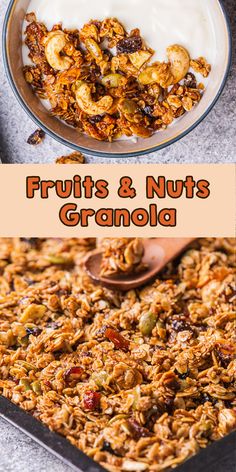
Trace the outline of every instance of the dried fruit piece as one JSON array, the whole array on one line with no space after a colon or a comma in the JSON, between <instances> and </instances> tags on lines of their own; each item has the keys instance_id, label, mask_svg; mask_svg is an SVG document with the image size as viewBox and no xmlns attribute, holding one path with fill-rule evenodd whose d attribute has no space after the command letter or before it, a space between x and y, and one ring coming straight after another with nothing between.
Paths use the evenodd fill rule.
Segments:
<instances>
[{"instance_id":1,"label":"dried fruit piece","mask_svg":"<svg viewBox=\"0 0 236 472\"><path fill-rule=\"evenodd\" d=\"M129 54L134 53L142 49L142 38L138 36L134 36L132 37L124 38L117 43L117 53L120 54Z\"/></svg>"},{"instance_id":2,"label":"dried fruit piece","mask_svg":"<svg viewBox=\"0 0 236 472\"><path fill-rule=\"evenodd\" d=\"M41 144L43 140L45 137L45 132L43 130L39 129L38 128L35 132L30 135L27 141L28 144L33 145L37 145Z\"/></svg>"},{"instance_id":3,"label":"dried fruit piece","mask_svg":"<svg viewBox=\"0 0 236 472\"><path fill-rule=\"evenodd\" d=\"M114 329L110 328L106 328L105 332L104 334L106 338L114 344L117 349L120 349L126 352L127 350L128 352L129 348L130 344L128 340L123 337L119 332Z\"/></svg>"},{"instance_id":4,"label":"dried fruit piece","mask_svg":"<svg viewBox=\"0 0 236 472\"><path fill-rule=\"evenodd\" d=\"M88 410L93 411L99 409L100 403L101 395L99 392L91 391L86 391L83 397L83 404L85 409Z\"/></svg>"},{"instance_id":5,"label":"dried fruit piece","mask_svg":"<svg viewBox=\"0 0 236 472\"><path fill-rule=\"evenodd\" d=\"M184 84L187 87L196 89L197 87L197 82L196 77L193 73L189 72L188 72L185 77Z\"/></svg>"},{"instance_id":6,"label":"dried fruit piece","mask_svg":"<svg viewBox=\"0 0 236 472\"><path fill-rule=\"evenodd\" d=\"M75 366L70 368L65 371L63 376L66 383L68 384L72 382L73 381L77 381L81 380L81 378L84 372L84 370L82 367L78 366Z\"/></svg>"},{"instance_id":7,"label":"dried fruit piece","mask_svg":"<svg viewBox=\"0 0 236 472\"><path fill-rule=\"evenodd\" d=\"M140 425L134 418L130 418L127 423L128 423L129 428L131 431L132 435L135 440L139 440L141 438L147 437L151 436L151 435L150 431L146 428Z\"/></svg>"}]
</instances>

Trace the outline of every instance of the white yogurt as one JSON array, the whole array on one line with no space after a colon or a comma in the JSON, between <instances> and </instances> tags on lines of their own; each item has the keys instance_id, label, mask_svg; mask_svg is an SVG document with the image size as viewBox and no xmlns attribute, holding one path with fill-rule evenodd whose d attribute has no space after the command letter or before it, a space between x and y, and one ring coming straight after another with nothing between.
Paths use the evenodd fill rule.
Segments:
<instances>
[{"instance_id":1,"label":"white yogurt","mask_svg":"<svg viewBox=\"0 0 236 472\"><path fill-rule=\"evenodd\" d=\"M95 0L31 0L27 12L35 12L38 20L46 25L49 30L55 23L61 23L67 29L79 28L92 19L102 20L109 17L115 17L120 20L128 31L134 28L139 28L142 36L150 47L156 51L155 55L152 60L166 60L166 49L169 45L177 43L186 47L192 58L203 56L213 65L216 52L216 43L213 25L211 18L210 9L214 8L212 0ZM27 63L27 51L23 50L24 62Z\"/></svg>"}]
</instances>

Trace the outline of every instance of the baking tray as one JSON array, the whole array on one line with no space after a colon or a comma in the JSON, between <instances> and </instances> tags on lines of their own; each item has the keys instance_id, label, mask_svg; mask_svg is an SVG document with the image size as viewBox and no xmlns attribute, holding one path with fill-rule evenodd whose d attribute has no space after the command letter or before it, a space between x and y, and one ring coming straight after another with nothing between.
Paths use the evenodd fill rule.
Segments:
<instances>
[{"instance_id":1,"label":"baking tray","mask_svg":"<svg viewBox=\"0 0 236 472\"><path fill-rule=\"evenodd\" d=\"M95 462L81 451L70 444L68 440L57 434L51 431L44 425L29 414L14 404L4 397L0 395L0 417L7 421L22 431L58 458L77 472L105 472L105 469ZM202 450L192 458L188 460L182 465L173 470L177 472L217 472L219 469L219 464L226 463L231 458L235 452L236 444L236 431L220 440L215 442L206 448ZM224 472L229 472L224 466L223 468Z\"/></svg>"}]
</instances>

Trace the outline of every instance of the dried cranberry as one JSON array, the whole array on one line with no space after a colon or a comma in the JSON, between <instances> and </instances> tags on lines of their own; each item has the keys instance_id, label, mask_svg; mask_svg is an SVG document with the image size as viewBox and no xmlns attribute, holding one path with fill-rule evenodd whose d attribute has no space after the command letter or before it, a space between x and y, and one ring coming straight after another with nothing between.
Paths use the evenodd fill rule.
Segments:
<instances>
[{"instance_id":1,"label":"dried cranberry","mask_svg":"<svg viewBox=\"0 0 236 472\"><path fill-rule=\"evenodd\" d=\"M65 371L63 376L65 381L67 384L72 382L73 381L78 381L80 380L83 373L84 373L84 369L81 367L77 366L69 368Z\"/></svg>"},{"instance_id":2,"label":"dried cranberry","mask_svg":"<svg viewBox=\"0 0 236 472\"><path fill-rule=\"evenodd\" d=\"M188 72L185 78L184 83L185 86L191 88L195 88L193 89L197 88L197 82L196 78L194 74L190 72Z\"/></svg>"},{"instance_id":3,"label":"dried cranberry","mask_svg":"<svg viewBox=\"0 0 236 472\"><path fill-rule=\"evenodd\" d=\"M84 395L83 399L83 403L84 407L88 410L93 411L98 409L100 405L100 401L101 395L99 392L91 391L87 391Z\"/></svg>"},{"instance_id":4,"label":"dried cranberry","mask_svg":"<svg viewBox=\"0 0 236 472\"><path fill-rule=\"evenodd\" d=\"M133 418L132 418L128 420L128 421L133 437L138 440L138 439L151 436L151 432L146 428L142 426Z\"/></svg>"},{"instance_id":5,"label":"dried cranberry","mask_svg":"<svg viewBox=\"0 0 236 472\"><path fill-rule=\"evenodd\" d=\"M27 141L28 144L33 145L37 145L41 143L45 136L45 132L43 130L39 129L38 128L35 132L30 135Z\"/></svg>"},{"instance_id":6,"label":"dried cranberry","mask_svg":"<svg viewBox=\"0 0 236 472\"><path fill-rule=\"evenodd\" d=\"M43 330L38 327L34 327L32 328L26 328L27 335L32 335L36 337L40 335L42 331Z\"/></svg>"},{"instance_id":7,"label":"dried cranberry","mask_svg":"<svg viewBox=\"0 0 236 472\"><path fill-rule=\"evenodd\" d=\"M130 349L129 348L130 344L128 340L123 337L119 332L114 329L110 328L106 328L105 333L104 333L106 338L110 340L114 344L117 349L120 349L126 352Z\"/></svg>"},{"instance_id":8,"label":"dried cranberry","mask_svg":"<svg viewBox=\"0 0 236 472\"><path fill-rule=\"evenodd\" d=\"M134 53L142 49L142 40L140 36L135 36L133 37L125 38L121 40L117 43L117 52L118 54L122 54L127 53L127 54Z\"/></svg>"}]
</instances>

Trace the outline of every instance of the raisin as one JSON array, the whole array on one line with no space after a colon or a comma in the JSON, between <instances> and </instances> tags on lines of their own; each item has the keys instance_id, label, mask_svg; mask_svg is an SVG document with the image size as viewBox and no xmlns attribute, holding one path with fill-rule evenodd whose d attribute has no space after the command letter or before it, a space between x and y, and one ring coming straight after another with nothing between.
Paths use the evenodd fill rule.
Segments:
<instances>
[{"instance_id":1,"label":"raisin","mask_svg":"<svg viewBox=\"0 0 236 472\"><path fill-rule=\"evenodd\" d=\"M35 132L30 135L27 141L28 144L33 145L37 145L41 143L45 136L45 132L43 130L39 129L38 128Z\"/></svg>"},{"instance_id":2,"label":"raisin","mask_svg":"<svg viewBox=\"0 0 236 472\"><path fill-rule=\"evenodd\" d=\"M101 395L99 392L91 391L87 391L84 395L83 399L83 403L84 407L88 410L93 411L98 409L100 405L100 401Z\"/></svg>"},{"instance_id":3,"label":"raisin","mask_svg":"<svg viewBox=\"0 0 236 472\"><path fill-rule=\"evenodd\" d=\"M24 242L28 244L32 247L37 247L38 243L38 238L33 237L31 238L27 238L21 237L23 238L20 238L22 242Z\"/></svg>"},{"instance_id":4,"label":"raisin","mask_svg":"<svg viewBox=\"0 0 236 472\"><path fill-rule=\"evenodd\" d=\"M93 125L102 121L103 117L102 115L96 115L91 117L90 117L88 121Z\"/></svg>"},{"instance_id":5,"label":"raisin","mask_svg":"<svg viewBox=\"0 0 236 472\"><path fill-rule=\"evenodd\" d=\"M110 340L114 344L116 348L120 349L126 352L129 350L129 345L130 345L129 341L122 336L119 332L114 329L110 328L107 328L104 334L106 338Z\"/></svg>"},{"instance_id":6,"label":"raisin","mask_svg":"<svg viewBox=\"0 0 236 472\"><path fill-rule=\"evenodd\" d=\"M128 423L130 427L131 431L132 434L134 439L138 440L138 439L151 436L151 435L150 431L146 428L140 425L135 419L132 418L128 420Z\"/></svg>"},{"instance_id":7,"label":"raisin","mask_svg":"<svg viewBox=\"0 0 236 472\"><path fill-rule=\"evenodd\" d=\"M118 457L120 457L120 455L115 452L112 448L109 442L105 440L104 442L101 450L104 452L107 452Z\"/></svg>"},{"instance_id":8,"label":"raisin","mask_svg":"<svg viewBox=\"0 0 236 472\"><path fill-rule=\"evenodd\" d=\"M43 330L38 327L34 327L32 328L26 328L27 335L29 336L30 335L34 335L32 336L38 337L41 333L42 331Z\"/></svg>"},{"instance_id":9,"label":"raisin","mask_svg":"<svg viewBox=\"0 0 236 472\"><path fill-rule=\"evenodd\" d=\"M196 78L194 74L190 72L188 72L186 76L184 81L184 85L189 88L195 88L193 89L197 88L197 82Z\"/></svg>"},{"instance_id":10,"label":"raisin","mask_svg":"<svg viewBox=\"0 0 236 472\"><path fill-rule=\"evenodd\" d=\"M184 380L189 377L190 372L188 369L185 373L181 373L176 370L178 369L175 369L175 372L179 378L179 379Z\"/></svg>"},{"instance_id":11,"label":"raisin","mask_svg":"<svg viewBox=\"0 0 236 472\"><path fill-rule=\"evenodd\" d=\"M173 320L172 325L172 329L177 332L184 331L192 331L192 329L189 323L188 323L183 320Z\"/></svg>"},{"instance_id":12,"label":"raisin","mask_svg":"<svg viewBox=\"0 0 236 472\"><path fill-rule=\"evenodd\" d=\"M141 37L137 36L135 36L133 37L125 38L121 40L117 43L117 53L119 54L123 54L125 53L129 54L134 53L142 49L142 41Z\"/></svg>"},{"instance_id":13,"label":"raisin","mask_svg":"<svg viewBox=\"0 0 236 472\"><path fill-rule=\"evenodd\" d=\"M198 397L198 402L201 404L203 404L207 402L209 402L213 404L214 406L217 402L217 400L216 399L212 397L208 394L204 392L205 393L201 393L199 399Z\"/></svg>"},{"instance_id":14,"label":"raisin","mask_svg":"<svg viewBox=\"0 0 236 472\"><path fill-rule=\"evenodd\" d=\"M154 109L153 106L148 105L146 106L142 109L142 111L143 113L150 118L152 118L153 120L154 116L153 118L153 113Z\"/></svg>"}]
</instances>

